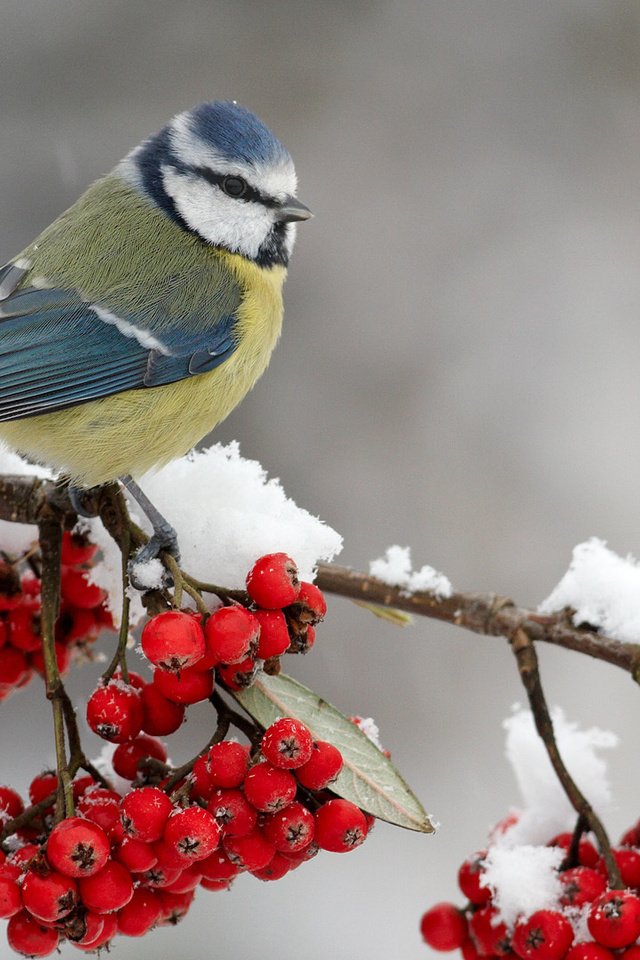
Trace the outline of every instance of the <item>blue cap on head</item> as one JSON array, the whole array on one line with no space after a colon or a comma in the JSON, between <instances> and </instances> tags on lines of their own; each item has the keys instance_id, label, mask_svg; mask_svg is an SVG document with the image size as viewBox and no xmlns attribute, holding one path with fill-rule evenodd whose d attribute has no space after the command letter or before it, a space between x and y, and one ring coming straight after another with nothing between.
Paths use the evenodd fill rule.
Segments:
<instances>
[{"instance_id":1,"label":"blue cap on head","mask_svg":"<svg viewBox=\"0 0 640 960\"><path fill-rule=\"evenodd\" d=\"M188 112L193 134L212 147L228 160L239 160L247 163L274 164L291 161L288 151L259 118L246 109L231 101L214 101L201 104Z\"/></svg>"}]
</instances>

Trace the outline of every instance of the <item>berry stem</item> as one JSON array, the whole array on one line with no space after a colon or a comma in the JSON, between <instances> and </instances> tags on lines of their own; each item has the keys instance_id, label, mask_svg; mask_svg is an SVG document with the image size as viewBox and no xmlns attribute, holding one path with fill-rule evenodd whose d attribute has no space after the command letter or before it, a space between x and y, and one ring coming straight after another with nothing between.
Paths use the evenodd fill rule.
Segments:
<instances>
[{"instance_id":1,"label":"berry stem","mask_svg":"<svg viewBox=\"0 0 640 960\"><path fill-rule=\"evenodd\" d=\"M516 659L521 679L526 691L538 733L543 742L552 765L568 799L582 820L594 834L607 869L610 889L623 889L618 866L613 854L606 830L589 802L577 786L565 765L559 751L555 737L552 720L543 690L539 669L538 657L533 642L524 630L517 630L511 639L511 647Z\"/></svg>"},{"instance_id":2,"label":"berry stem","mask_svg":"<svg viewBox=\"0 0 640 960\"><path fill-rule=\"evenodd\" d=\"M579 865L579 847L582 836L588 829L588 822L581 812L577 818L569 848L567 854L560 867L561 872Z\"/></svg>"}]
</instances>

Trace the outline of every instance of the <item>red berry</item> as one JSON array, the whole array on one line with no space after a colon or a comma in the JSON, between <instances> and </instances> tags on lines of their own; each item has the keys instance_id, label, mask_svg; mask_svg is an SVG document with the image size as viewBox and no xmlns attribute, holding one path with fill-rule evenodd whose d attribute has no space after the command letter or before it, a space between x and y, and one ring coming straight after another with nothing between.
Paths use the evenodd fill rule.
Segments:
<instances>
[{"instance_id":1,"label":"red berry","mask_svg":"<svg viewBox=\"0 0 640 960\"><path fill-rule=\"evenodd\" d=\"M155 736L166 736L175 732L183 724L185 713L185 705L167 699L154 684L150 682L141 691L141 699L143 711L142 729L145 733Z\"/></svg>"},{"instance_id":2,"label":"red berry","mask_svg":"<svg viewBox=\"0 0 640 960\"><path fill-rule=\"evenodd\" d=\"M64 917L73 910L77 902L77 885L73 879L55 871L50 871L45 868L42 872L39 867L27 871L22 886L22 896L24 906L32 916L41 921L50 922L56 921Z\"/></svg>"},{"instance_id":3,"label":"red berry","mask_svg":"<svg viewBox=\"0 0 640 960\"><path fill-rule=\"evenodd\" d=\"M204 889L210 891L229 890L232 881L228 880L210 880L203 877L200 881L200 886Z\"/></svg>"},{"instance_id":4,"label":"red berry","mask_svg":"<svg viewBox=\"0 0 640 960\"><path fill-rule=\"evenodd\" d=\"M66 919L64 926L64 936L75 945L83 947L92 943L100 937L104 929L105 916L102 916L93 912L82 909Z\"/></svg>"},{"instance_id":5,"label":"red berry","mask_svg":"<svg viewBox=\"0 0 640 960\"><path fill-rule=\"evenodd\" d=\"M20 888L16 882L16 878L7 873L3 873L0 869L0 918L5 919L19 912L22 907Z\"/></svg>"},{"instance_id":6,"label":"red berry","mask_svg":"<svg viewBox=\"0 0 640 960\"><path fill-rule=\"evenodd\" d=\"M621 960L640 960L640 945L635 944L627 948L620 954ZM607 948L599 948L604 951ZM599 958L594 958L594 960L599 960ZM611 956L610 952L608 950L607 952Z\"/></svg>"},{"instance_id":7,"label":"red berry","mask_svg":"<svg viewBox=\"0 0 640 960\"><path fill-rule=\"evenodd\" d=\"M343 766L343 760L342 755L338 748L326 741L314 741L310 758L306 763L296 769L295 774L300 784L308 789L314 790L323 790L336 780Z\"/></svg>"},{"instance_id":8,"label":"red berry","mask_svg":"<svg viewBox=\"0 0 640 960\"><path fill-rule=\"evenodd\" d=\"M241 786L247 773L249 765L249 747L232 740L225 740L213 745L207 755L207 768L210 780L215 787L230 788Z\"/></svg>"},{"instance_id":9,"label":"red berry","mask_svg":"<svg viewBox=\"0 0 640 960\"><path fill-rule=\"evenodd\" d=\"M63 565L77 565L89 563L96 554L98 549L97 545L89 541L88 537L83 533L78 533L71 531L64 531L63 535L61 553L61 561Z\"/></svg>"},{"instance_id":10,"label":"red berry","mask_svg":"<svg viewBox=\"0 0 640 960\"><path fill-rule=\"evenodd\" d=\"M497 910L493 907L482 907L474 912L469 922L469 930L470 936L481 956L507 956L511 951L511 944L507 928L504 922L496 922L498 917Z\"/></svg>"},{"instance_id":11,"label":"red berry","mask_svg":"<svg viewBox=\"0 0 640 960\"><path fill-rule=\"evenodd\" d=\"M223 664L218 665L217 672L220 679L227 688L232 691L236 691L244 689L252 685L256 676L258 669L258 665L253 658L249 657L239 663L227 665Z\"/></svg>"},{"instance_id":12,"label":"red berry","mask_svg":"<svg viewBox=\"0 0 640 960\"><path fill-rule=\"evenodd\" d=\"M223 837L223 847L231 863L244 870L257 870L265 868L275 854L275 847L266 837L261 830L257 829L242 837Z\"/></svg>"},{"instance_id":13,"label":"red berry","mask_svg":"<svg viewBox=\"0 0 640 960\"><path fill-rule=\"evenodd\" d=\"M463 912L451 903L442 902L435 905L423 914L420 924L420 928L423 939L432 948L441 951L448 951L460 948L466 940L468 935L466 919Z\"/></svg>"},{"instance_id":14,"label":"red berry","mask_svg":"<svg viewBox=\"0 0 640 960\"><path fill-rule=\"evenodd\" d=\"M23 802L19 794L11 788L6 786L0 786L0 821L5 821L14 818L24 811L24 807Z\"/></svg>"},{"instance_id":15,"label":"red berry","mask_svg":"<svg viewBox=\"0 0 640 960\"><path fill-rule=\"evenodd\" d=\"M185 668L194 666L205 654L205 641L202 629L198 621L190 614L177 610L167 610L148 620L142 632L141 643L145 655L151 663L171 672L178 673Z\"/></svg>"},{"instance_id":16,"label":"red berry","mask_svg":"<svg viewBox=\"0 0 640 960\"><path fill-rule=\"evenodd\" d=\"M289 859L277 851L265 868L250 871L251 875L262 881L271 881L280 879L288 873L293 867L293 862Z\"/></svg>"},{"instance_id":17,"label":"red berry","mask_svg":"<svg viewBox=\"0 0 640 960\"><path fill-rule=\"evenodd\" d=\"M196 889L200 881L202 874L199 868L200 863L196 862L182 870L182 871L176 880L168 886L164 888L167 892L176 893L186 893Z\"/></svg>"},{"instance_id":18,"label":"red berry","mask_svg":"<svg viewBox=\"0 0 640 960\"><path fill-rule=\"evenodd\" d=\"M579 849L578 856L579 864L588 867L596 867L599 860L599 853L591 842L583 838L579 843ZM572 840L572 834L568 832L557 835L546 846L556 846L561 848L568 852L570 848Z\"/></svg>"},{"instance_id":19,"label":"red berry","mask_svg":"<svg viewBox=\"0 0 640 960\"><path fill-rule=\"evenodd\" d=\"M98 825L110 836L115 825L119 823L120 809L120 796L114 791L100 787L94 786L84 794L77 804L76 812L84 818Z\"/></svg>"},{"instance_id":20,"label":"red berry","mask_svg":"<svg viewBox=\"0 0 640 960\"><path fill-rule=\"evenodd\" d=\"M265 835L274 845L277 851L287 854L296 853L306 848L314 839L315 823L313 814L302 804L298 802L293 802L284 810L266 817L263 824L263 828Z\"/></svg>"},{"instance_id":21,"label":"red berry","mask_svg":"<svg viewBox=\"0 0 640 960\"><path fill-rule=\"evenodd\" d=\"M126 936L141 936L148 932L156 923L162 911L162 904L158 895L152 891L139 886L134 892L130 901L118 911L118 932Z\"/></svg>"},{"instance_id":22,"label":"red berry","mask_svg":"<svg viewBox=\"0 0 640 960\"><path fill-rule=\"evenodd\" d=\"M103 869L91 876L80 879L79 883L80 897L84 905L98 914L109 913L122 907L130 901L133 895L133 885L130 873L121 863L109 859Z\"/></svg>"},{"instance_id":23,"label":"red berry","mask_svg":"<svg viewBox=\"0 0 640 960\"><path fill-rule=\"evenodd\" d=\"M47 859L51 866L66 876L77 878L90 876L99 872L104 866L109 856L110 844L105 832L96 824L78 817L64 819L54 827L47 841L46 852Z\"/></svg>"},{"instance_id":24,"label":"red berry","mask_svg":"<svg viewBox=\"0 0 640 960\"><path fill-rule=\"evenodd\" d=\"M133 780L137 777L140 767L144 765L144 760L150 757L163 762L167 760L167 751L161 742L155 738L141 733L136 739L119 745L114 752L112 759L113 768L118 775L128 780Z\"/></svg>"},{"instance_id":25,"label":"red berry","mask_svg":"<svg viewBox=\"0 0 640 960\"><path fill-rule=\"evenodd\" d=\"M64 567L61 573L61 593L63 600L75 607L90 609L100 606L107 597L106 591L94 584L89 582L87 572L73 567Z\"/></svg>"},{"instance_id":26,"label":"red berry","mask_svg":"<svg viewBox=\"0 0 640 960\"><path fill-rule=\"evenodd\" d=\"M296 564L286 553L271 553L258 559L247 576L247 590L252 600L260 607L267 609L278 609L287 606L295 601L298 595L300 587Z\"/></svg>"},{"instance_id":27,"label":"red berry","mask_svg":"<svg viewBox=\"0 0 640 960\"><path fill-rule=\"evenodd\" d=\"M295 601L295 614L297 618L304 622L314 625L323 620L326 614L327 608L326 602L323 594L319 588L314 584L309 582L301 581L298 594Z\"/></svg>"},{"instance_id":28,"label":"red berry","mask_svg":"<svg viewBox=\"0 0 640 960\"><path fill-rule=\"evenodd\" d=\"M625 887L632 887L636 888L640 887L640 851L635 849L625 848L612 850L613 856L618 866L622 882ZM601 858L598 864L598 869L603 877L607 878L607 869L604 860Z\"/></svg>"},{"instance_id":29,"label":"red berry","mask_svg":"<svg viewBox=\"0 0 640 960\"><path fill-rule=\"evenodd\" d=\"M218 849L207 858L198 862L198 867L205 879L212 881L228 881L234 877L239 873L241 868L230 860L224 849Z\"/></svg>"},{"instance_id":30,"label":"red berry","mask_svg":"<svg viewBox=\"0 0 640 960\"><path fill-rule=\"evenodd\" d=\"M240 790L231 788L227 789L222 788L215 791L210 798L206 808L213 815L220 828L223 835L228 836L244 836L255 828L257 821L257 812Z\"/></svg>"},{"instance_id":31,"label":"red berry","mask_svg":"<svg viewBox=\"0 0 640 960\"><path fill-rule=\"evenodd\" d=\"M130 791L124 796L121 802L121 818L125 830L128 835L146 843L153 842L161 838L168 818L173 808L171 801L163 791L156 787L150 786Z\"/></svg>"},{"instance_id":32,"label":"red berry","mask_svg":"<svg viewBox=\"0 0 640 960\"><path fill-rule=\"evenodd\" d=\"M58 946L59 936L55 929L42 926L25 911L21 911L10 918L7 929L7 939L10 947L16 952L28 957L36 958L48 956L54 952Z\"/></svg>"},{"instance_id":33,"label":"red berry","mask_svg":"<svg viewBox=\"0 0 640 960\"><path fill-rule=\"evenodd\" d=\"M209 776L207 768L207 762L206 753L197 758L189 776L190 786L190 797L204 800L208 799L213 789Z\"/></svg>"},{"instance_id":34,"label":"red berry","mask_svg":"<svg viewBox=\"0 0 640 960\"><path fill-rule=\"evenodd\" d=\"M602 894L606 887L606 879L597 871L587 867L576 867L560 873L559 878L563 888L563 892L560 902L563 906L581 906L586 903L590 903Z\"/></svg>"},{"instance_id":35,"label":"red berry","mask_svg":"<svg viewBox=\"0 0 640 960\"><path fill-rule=\"evenodd\" d=\"M9 631L9 642L16 648L25 652L33 652L40 648L42 641L40 630L40 603L25 600L20 606L10 612L7 624Z\"/></svg>"},{"instance_id":36,"label":"red berry","mask_svg":"<svg viewBox=\"0 0 640 960\"><path fill-rule=\"evenodd\" d=\"M516 924L512 940L512 949L524 960L562 960L572 943L574 935L572 926L568 919L557 911L543 909L535 912L528 918L524 918Z\"/></svg>"},{"instance_id":37,"label":"red berry","mask_svg":"<svg viewBox=\"0 0 640 960\"><path fill-rule=\"evenodd\" d=\"M640 819L635 825L627 830L620 839L620 846L640 847Z\"/></svg>"},{"instance_id":38,"label":"red berry","mask_svg":"<svg viewBox=\"0 0 640 960\"><path fill-rule=\"evenodd\" d=\"M285 769L294 769L303 765L310 759L313 747L313 738L307 727L296 719L286 717L277 720L269 726L262 738L261 745L262 753L273 766Z\"/></svg>"},{"instance_id":39,"label":"red berry","mask_svg":"<svg viewBox=\"0 0 640 960\"><path fill-rule=\"evenodd\" d=\"M153 684L165 698L180 704L191 704L208 699L214 691L214 670L201 671L194 667L188 667L177 674L158 668L154 671Z\"/></svg>"},{"instance_id":40,"label":"red berry","mask_svg":"<svg viewBox=\"0 0 640 960\"><path fill-rule=\"evenodd\" d=\"M264 660L284 654L290 643L290 638L285 616L281 610L268 610L258 609L253 613L260 626L260 632L258 640L257 657Z\"/></svg>"},{"instance_id":41,"label":"red berry","mask_svg":"<svg viewBox=\"0 0 640 960\"><path fill-rule=\"evenodd\" d=\"M0 686L5 687L12 687L19 686L30 674L29 664L25 655L23 652L9 645L5 645L0 652Z\"/></svg>"},{"instance_id":42,"label":"red berry","mask_svg":"<svg viewBox=\"0 0 640 960\"><path fill-rule=\"evenodd\" d=\"M606 948L594 942L586 942L574 945L566 955L566 960L613 960L614 954ZM621 956L626 960L638 960L637 957L626 957L627 950ZM630 950L638 949L631 947Z\"/></svg>"},{"instance_id":43,"label":"red berry","mask_svg":"<svg viewBox=\"0 0 640 960\"><path fill-rule=\"evenodd\" d=\"M252 805L261 812L274 813L283 809L294 800L297 788L297 784L294 777L289 771L273 767L269 762L262 762L251 768L247 774L244 783L244 791L247 798Z\"/></svg>"},{"instance_id":44,"label":"red berry","mask_svg":"<svg viewBox=\"0 0 640 960\"><path fill-rule=\"evenodd\" d=\"M367 823L365 815L355 804L343 799L335 799L323 804L317 811L315 815L315 839L320 848L333 852L348 852L361 844L367 836Z\"/></svg>"},{"instance_id":45,"label":"red berry","mask_svg":"<svg viewBox=\"0 0 640 960\"><path fill-rule=\"evenodd\" d=\"M633 894L618 890L610 890L601 895L592 905L587 921L589 931L595 940L602 945L614 949L630 946L640 934L640 899Z\"/></svg>"},{"instance_id":46,"label":"red berry","mask_svg":"<svg viewBox=\"0 0 640 960\"><path fill-rule=\"evenodd\" d=\"M143 873L155 866L158 860L157 855L150 844L134 837L126 836L113 851L113 857L121 863L132 873Z\"/></svg>"},{"instance_id":47,"label":"red berry","mask_svg":"<svg viewBox=\"0 0 640 960\"><path fill-rule=\"evenodd\" d=\"M185 894L170 893L163 890L158 892L162 905L162 913L159 922L162 925L167 924L176 925L187 913L194 896L193 891Z\"/></svg>"},{"instance_id":48,"label":"red berry","mask_svg":"<svg viewBox=\"0 0 640 960\"><path fill-rule=\"evenodd\" d=\"M165 826L163 837L164 842L186 861L194 861L205 859L215 850L218 845L221 833L220 827L210 812L198 806L192 806L184 809L177 809L170 815Z\"/></svg>"},{"instance_id":49,"label":"red berry","mask_svg":"<svg viewBox=\"0 0 640 960\"><path fill-rule=\"evenodd\" d=\"M105 685L98 686L88 700L86 712L87 721L92 730L104 739L118 744L133 739L141 731L143 715L140 694L132 685L128 685L118 680L111 680Z\"/></svg>"},{"instance_id":50,"label":"red berry","mask_svg":"<svg viewBox=\"0 0 640 960\"><path fill-rule=\"evenodd\" d=\"M244 607L237 605L220 608L211 615L205 625L205 634L208 648L217 663L230 664L239 663L250 656L254 657L257 648L260 629L260 624L254 615Z\"/></svg>"},{"instance_id":51,"label":"red berry","mask_svg":"<svg viewBox=\"0 0 640 960\"><path fill-rule=\"evenodd\" d=\"M87 938L91 930L87 929L87 936L80 941L83 950L90 952L97 952L100 947L107 946L117 932L117 914L115 913L98 915L91 911L86 914L87 921L91 916L91 927L93 927L95 922L93 918L97 918L102 921L102 927L100 933L98 933L91 939Z\"/></svg>"},{"instance_id":52,"label":"red berry","mask_svg":"<svg viewBox=\"0 0 640 960\"><path fill-rule=\"evenodd\" d=\"M465 860L459 870L458 875L458 884L463 894L475 905L482 905L491 899L491 890L482 883L486 851L479 851Z\"/></svg>"}]
</instances>

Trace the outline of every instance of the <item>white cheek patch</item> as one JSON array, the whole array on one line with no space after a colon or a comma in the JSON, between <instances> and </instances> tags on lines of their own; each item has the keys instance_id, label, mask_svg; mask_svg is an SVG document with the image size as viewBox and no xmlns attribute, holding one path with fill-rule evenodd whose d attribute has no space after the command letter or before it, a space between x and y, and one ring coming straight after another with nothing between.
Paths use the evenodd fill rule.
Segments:
<instances>
[{"instance_id":1,"label":"white cheek patch","mask_svg":"<svg viewBox=\"0 0 640 960\"><path fill-rule=\"evenodd\" d=\"M198 176L178 173L172 166L162 166L162 172L165 191L172 199L177 210L191 229L213 244L223 246L253 259L257 257L261 246L273 227L273 217L270 211L259 203L242 201L227 196L217 187L208 183Z\"/></svg>"}]
</instances>

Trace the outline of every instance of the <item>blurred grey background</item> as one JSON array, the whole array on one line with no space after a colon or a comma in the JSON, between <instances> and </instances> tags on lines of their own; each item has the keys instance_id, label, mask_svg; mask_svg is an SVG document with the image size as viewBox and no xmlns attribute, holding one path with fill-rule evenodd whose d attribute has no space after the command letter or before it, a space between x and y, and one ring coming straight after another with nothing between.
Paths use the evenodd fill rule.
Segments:
<instances>
[{"instance_id":1,"label":"blurred grey background","mask_svg":"<svg viewBox=\"0 0 640 960\"><path fill-rule=\"evenodd\" d=\"M624 0L323 0L319 2L116 0L3 0L0 36L0 261L9 258L133 145L176 112L204 99L234 98L258 113L289 147L297 163L301 196L317 218L301 227L286 292L285 333L267 375L216 436L239 439L245 456L259 459L299 503L324 518L345 535L344 562L363 569L391 543L411 545L416 567L428 561L465 589L492 589L532 605L545 597L567 566L573 545L595 533L619 552L640 554L640 325L640 7ZM346 858L327 854L276 884L241 877L231 894L201 894L184 924L137 941L118 941L113 957L247 958L416 960L429 954L416 933L421 912L435 900L456 898L455 873L463 857L482 845L488 827L519 799L503 754L502 720L522 694L507 645L425 621L401 632L345 602L334 600L313 654L290 670L345 711L374 716L397 764L442 826L433 839L379 825L366 846ZM545 649L540 652L549 699L582 724L615 729L623 741L611 765L618 806L608 822L614 835L638 816L637 693L626 675L567 652ZM2 706L3 779L23 786L53 754L43 732L49 716L34 687ZM197 711L171 751L181 761L204 736L207 715ZM86 668L73 683L79 699L93 683L96 669Z\"/></svg>"}]
</instances>

